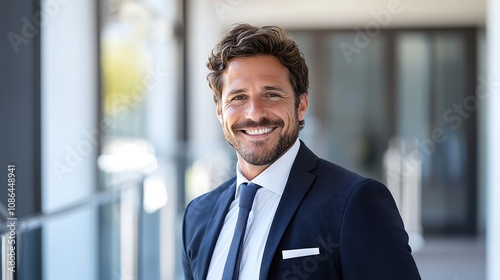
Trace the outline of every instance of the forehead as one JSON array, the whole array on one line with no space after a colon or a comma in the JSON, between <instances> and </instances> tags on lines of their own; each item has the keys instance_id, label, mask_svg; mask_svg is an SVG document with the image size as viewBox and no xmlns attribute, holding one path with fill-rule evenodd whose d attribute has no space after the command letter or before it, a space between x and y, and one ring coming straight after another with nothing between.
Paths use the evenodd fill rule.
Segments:
<instances>
[{"instance_id":1,"label":"forehead","mask_svg":"<svg viewBox=\"0 0 500 280\"><path fill-rule=\"evenodd\" d=\"M289 77L287 68L275 56L267 55L258 55L249 57L232 59L228 64L223 74L223 91L229 90L229 87L241 86L247 83L253 82L258 83L272 83L279 84L283 86L290 85Z\"/></svg>"}]
</instances>

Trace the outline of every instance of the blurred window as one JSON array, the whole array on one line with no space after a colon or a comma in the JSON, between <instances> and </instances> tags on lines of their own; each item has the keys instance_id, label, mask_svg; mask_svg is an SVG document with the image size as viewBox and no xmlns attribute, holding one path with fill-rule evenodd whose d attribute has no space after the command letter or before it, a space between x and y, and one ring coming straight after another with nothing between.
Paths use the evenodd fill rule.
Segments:
<instances>
[{"instance_id":1,"label":"blurred window","mask_svg":"<svg viewBox=\"0 0 500 280\"><path fill-rule=\"evenodd\" d=\"M476 44L480 43L480 31L474 28L455 29L374 30L324 30L316 31L297 30L292 32L307 60L310 68L311 87L309 96L311 109L308 114L308 123L301 136L307 141L318 154L325 155L330 160L364 175L386 181L382 163L391 139L396 139L404 147L402 151L407 159L416 152L421 162L422 225L425 233L448 234L474 234L476 230L477 201L477 128L476 117L479 104L475 89L481 78L478 73Z\"/></svg>"},{"instance_id":2,"label":"blurred window","mask_svg":"<svg viewBox=\"0 0 500 280\"><path fill-rule=\"evenodd\" d=\"M103 138L98 164L101 171L100 184L102 190L123 189L120 199L102 206L100 212L99 279L174 279L177 268L177 229L178 217L177 197L178 185L175 154L178 113L176 101L179 95L180 82L179 40L174 31L179 16L178 0L107 0L100 2L101 17L100 36L101 102L101 123L107 129Z\"/></svg>"}]
</instances>

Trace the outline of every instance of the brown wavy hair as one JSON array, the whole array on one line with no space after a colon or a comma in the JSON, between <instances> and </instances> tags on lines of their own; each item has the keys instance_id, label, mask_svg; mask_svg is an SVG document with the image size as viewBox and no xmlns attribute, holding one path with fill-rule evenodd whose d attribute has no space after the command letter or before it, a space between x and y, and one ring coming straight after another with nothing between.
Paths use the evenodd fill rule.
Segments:
<instances>
[{"instance_id":1,"label":"brown wavy hair","mask_svg":"<svg viewBox=\"0 0 500 280\"><path fill-rule=\"evenodd\" d=\"M300 100L301 94L307 94L309 85L308 74L308 69L303 55L299 50L297 43L291 38L287 34L285 30L276 26L264 26L260 28L246 24L236 24L231 30L226 33L209 55L207 66L210 72L206 77L212 90L214 100L218 106L221 99L223 83L223 73L231 59L236 58L248 57L256 55L271 55L277 57L288 70L290 81L296 97L295 104L298 107Z\"/></svg>"}]
</instances>

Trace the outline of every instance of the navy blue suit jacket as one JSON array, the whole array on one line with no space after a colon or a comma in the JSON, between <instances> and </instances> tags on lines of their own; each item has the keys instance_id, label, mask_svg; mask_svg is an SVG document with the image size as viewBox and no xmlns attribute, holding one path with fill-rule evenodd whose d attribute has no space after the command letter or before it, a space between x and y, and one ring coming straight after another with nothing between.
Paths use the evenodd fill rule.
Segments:
<instances>
[{"instance_id":1,"label":"navy blue suit jacket","mask_svg":"<svg viewBox=\"0 0 500 280\"><path fill-rule=\"evenodd\" d=\"M288 279L292 280L311 279L327 279L360 280L364 279L397 280L406 280L421 279L408 244L408 236L391 194L383 184L360 176L334 164L319 158L302 143L300 149L294 162L285 188L275 215L265 247L260 272L252 279ZM211 191L191 201L185 210L183 229L183 262L185 278L201 280L206 278L213 251L226 214L235 194L235 177ZM283 260L282 251L301 248L319 248L320 254Z\"/></svg>"}]
</instances>

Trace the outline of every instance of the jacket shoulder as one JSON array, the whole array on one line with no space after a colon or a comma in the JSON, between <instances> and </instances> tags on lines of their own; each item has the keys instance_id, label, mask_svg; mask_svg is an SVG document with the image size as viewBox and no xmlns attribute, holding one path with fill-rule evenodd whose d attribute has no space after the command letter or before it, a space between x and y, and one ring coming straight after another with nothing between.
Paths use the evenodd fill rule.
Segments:
<instances>
[{"instance_id":1,"label":"jacket shoulder","mask_svg":"<svg viewBox=\"0 0 500 280\"><path fill-rule=\"evenodd\" d=\"M237 177L233 177L220 185L214 189L191 200L186 207L185 216L190 216L194 215L197 216L204 212L206 213L211 212L207 210L213 209L213 207L219 198L221 194L229 189L231 185L235 182L236 178Z\"/></svg>"}]
</instances>

